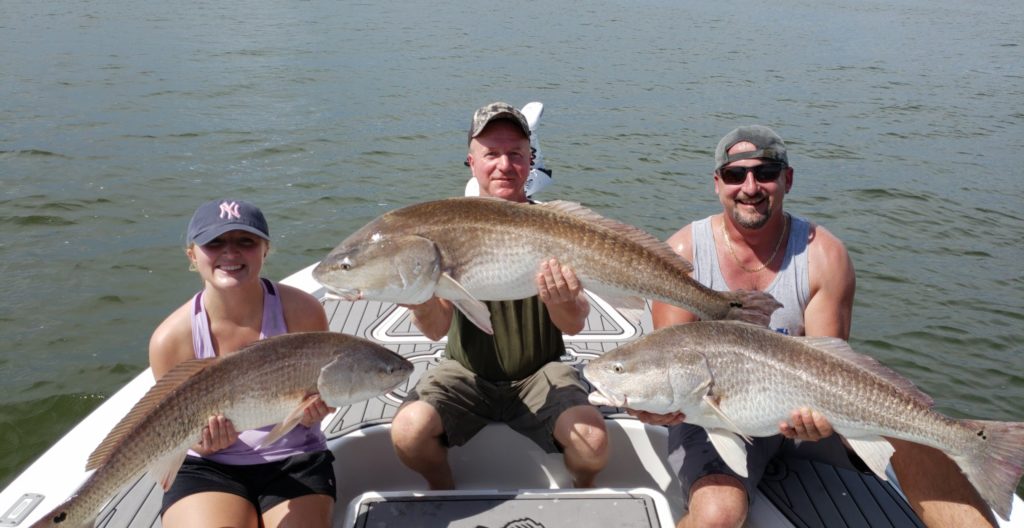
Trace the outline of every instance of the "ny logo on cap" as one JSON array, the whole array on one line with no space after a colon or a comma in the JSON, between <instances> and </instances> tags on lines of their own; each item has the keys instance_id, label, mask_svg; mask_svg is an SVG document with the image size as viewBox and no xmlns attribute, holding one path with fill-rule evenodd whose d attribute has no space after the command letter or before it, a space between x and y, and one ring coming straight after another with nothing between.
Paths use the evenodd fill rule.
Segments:
<instances>
[{"instance_id":1,"label":"ny logo on cap","mask_svg":"<svg viewBox=\"0 0 1024 528\"><path fill-rule=\"evenodd\" d=\"M239 204L236 202L222 202L220 205L220 212L219 217L222 219L236 219L240 218L239 208Z\"/></svg>"}]
</instances>

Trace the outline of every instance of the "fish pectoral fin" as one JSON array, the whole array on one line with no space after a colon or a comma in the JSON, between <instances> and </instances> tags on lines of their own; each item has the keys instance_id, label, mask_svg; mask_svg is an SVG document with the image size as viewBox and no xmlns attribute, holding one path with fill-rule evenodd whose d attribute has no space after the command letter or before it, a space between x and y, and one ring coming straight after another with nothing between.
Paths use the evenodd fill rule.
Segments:
<instances>
[{"instance_id":1,"label":"fish pectoral fin","mask_svg":"<svg viewBox=\"0 0 1024 528\"><path fill-rule=\"evenodd\" d=\"M256 447L259 448L267 446L278 440L292 430L295 426L299 424L304 415L305 410L319 398L319 394L313 394L306 397L301 404L291 411L288 416L274 427L268 434Z\"/></svg>"},{"instance_id":2,"label":"fish pectoral fin","mask_svg":"<svg viewBox=\"0 0 1024 528\"><path fill-rule=\"evenodd\" d=\"M706 393L702 397L706 402L708 398L710 398L713 390L712 388L714 381L712 377L710 377L693 389L690 394L695 395L702 393Z\"/></svg>"},{"instance_id":3,"label":"fish pectoral fin","mask_svg":"<svg viewBox=\"0 0 1024 528\"><path fill-rule=\"evenodd\" d=\"M739 436L730 431L723 429L708 429L707 434L709 439L722 459L729 467L733 471L738 475L744 478L748 476L747 465L747 454L745 445Z\"/></svg>"},{"instance_id":4,"label":"fish pectoral fin","mask_svg":"<svg viewBox=\"0 0 1024 528\"><path fill-rule=\"evenodd\" d=\"M147 472L149 476L161 486L162 490L166 492L172 485L181 466L187 454L187 450L177 453L170 453L154 461L149 467Z\"/></svg>"},{"instance_id":5,"label":"fish pectoral fin","mask_svg":"<svg viewBox=\"0 0 1024 528\"><path fill-rule=\"evenodd\" d=\"M448 300L472 322L483 331L489 335L493 335L493 329L491 323L489 310L485 304L475 298L456 280L446 273L442 273L438 280L436 291L437 295Z\"/></svg>"},{"instance_id":6,"label":"fish pectoral fin","mask_svg":"<svg viewBox=\"0 0 1024 528\"><path fill-rule=\"evenodd\" d=\"M704 402L727 424L740 436L749 444L753 443L752 438L748 435L744 434L742 431L730 417L721 410L716 399L710 394L708 394L703 397Z\"/></svg>"},{"instance_id":7,"label":"fish pectoral fin","mask_svg":"<svg viewBox=\"0 0 1024 528\"><path fill-rule=\"evenodd\" d=\"M871 436L873 437L850 438L846 438L847 443L851 448L879 478L887 481L886 470L894 450L891 444L881 436Z\"/></svg>"}]
</instances>

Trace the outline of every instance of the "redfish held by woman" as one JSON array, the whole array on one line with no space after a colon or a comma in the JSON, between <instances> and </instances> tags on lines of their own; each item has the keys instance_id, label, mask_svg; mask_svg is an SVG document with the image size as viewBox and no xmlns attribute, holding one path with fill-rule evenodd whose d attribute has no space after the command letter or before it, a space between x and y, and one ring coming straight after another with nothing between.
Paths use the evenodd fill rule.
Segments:
<instances>
[{"instance_id":1,"label":"redfish held by woman","mask_svg":"<svg viewBox=\"0 0 1024 528\"><path fill-rule=\"evenodd\" d=\"M166 490L173 481L189 447L196 443L210 415L225 415L239 430L279 424L263 442L268 445L297 425L315 393L330 406L339 407L381 395L406 381L414 368L409 361L380 345L361 338L333 332L308 332L279 335L262 340L221 358L191 360L180 364L165 375L110 433L89 458L86 469L96 469L73 496L34 524L33 528L91 526L104 504L121 489L146 471Z\"/></svg>"},{"instance_id":2,"label":"redfish held by woman","mask_svg":"<svg viewBox=\"0 0 1024 528\"><path fill-rule=\"evenodd\" d=\"M481 329L491 333L489 313L483 302L527 298L537 294L535 279L539 263L551 257L572 268L584 287L629 311L643 308L643 299L653 299L682 307L705 319L734 319L767 326L771 313L781 305L768 293L757 291L716 292L690 278L691 265L667 245L635 227L605 218L575 203L558 201L539 204L526 204L490 198L459 197L420 203L385 213L345 239L313 270L313 276L330 291L349 300L365 299L405 304L420 304L435 295L450 301Z\"/></svg>"}]
</instances>

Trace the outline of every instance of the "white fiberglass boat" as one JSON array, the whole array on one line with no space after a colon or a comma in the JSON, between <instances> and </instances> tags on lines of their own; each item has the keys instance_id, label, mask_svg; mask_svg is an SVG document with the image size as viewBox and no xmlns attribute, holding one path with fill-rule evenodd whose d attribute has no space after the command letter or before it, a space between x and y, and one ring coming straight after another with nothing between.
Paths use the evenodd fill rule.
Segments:
<instances>
[{"instance_id":1,"label":"white fiberglass boat","mask_svg":"<svg viewBox=\"0 0 1024 528\"><path fill-rule=\"evenodd\" d=\"M615 409L604 409L612 451L608 467L598 476L596 489L575 490L559 455L546 454L531 442L502 424L491 424L465 446L452 449L449 456L459 490L448 492L426 492L424 480L398 462L389 441L390 421L409 387L442 356L444 344L426 339L411 325L407 310L394 305L369 301L349 302L326 298L324 289L310 277L311 266L282 281L321 297L333 330L373 339L410 359L417 367L407 385L381 397L342 408L323 423L334 456L338 488L334 527L553 527L557 526L672 527L683 513L679 483L667 462L667 429L646 425ZM758 527L900 527L923 526L895 487L871 475L787 454L778 458L769 469L752 504L748 525ZM154 382L147 369L81 422L0 493L0 527L27 527L67 498L86 479L85 462L92 450ZM579 365L651 330L649 313L640 323L630 322L601 299L591 295L592 311L583 333L566 337L567 352L562 361ZM163 491L145 475L114 497L98 517L96 526L114 528L159 526L158 511ZM1024 504L1015 496L1012 519L1001 525L1024 528Z\"/></svg>"}]
</instances>

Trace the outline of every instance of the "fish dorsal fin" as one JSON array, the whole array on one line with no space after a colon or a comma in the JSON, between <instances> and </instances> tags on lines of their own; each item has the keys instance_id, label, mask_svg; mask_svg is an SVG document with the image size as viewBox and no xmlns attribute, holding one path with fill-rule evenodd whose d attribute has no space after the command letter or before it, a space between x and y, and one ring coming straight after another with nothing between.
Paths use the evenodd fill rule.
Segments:
<instances>
[{"instance_id":1,"label":"fish dorsal fin","mask_svg":"<svg viewBox=\"0 0 1024 528\"><path fill-rule=\"evenodd\" d=\"M689 261L673 251L669 245L637 227L604 217L578 203L560 200L533 205L536 207L541 207L558 213L576 217L600 226L616 233L645 248L674 265L683 272L688 274L692 272L692 266Z\"/></svg>"},{"instance_id":2,"label":"fish dorsal fin","mask_svg":"<svg viewBox=\"0 0 1024 528\"><path fill-rule=\"evenodd\" d=\"M918 388L908 379L897 372L882 364L872 357L858 353L851 348L847 342L841 339L832 337L794 337L794 338L815 349L829 353L881 378L921 403L929 407L934 405L933 399Z\"/></svg>"},{"instance_id":3,"label":"fish dorsal fin","mask_svg":"<svg viewBox=\"0 0 1024 528\"><path fill-rule=\"evenodd\" d=\"M178 364L170 371L165 374L135 405L115 427L110 431L106 437L92 453L87 461L86 470L92 470L106 463L110 455L124 439L155 406L184 382L198 372L203 370L216 361L216 358L188 360Z\"/></svg>"}]
</instances>

